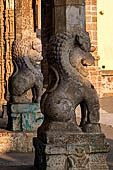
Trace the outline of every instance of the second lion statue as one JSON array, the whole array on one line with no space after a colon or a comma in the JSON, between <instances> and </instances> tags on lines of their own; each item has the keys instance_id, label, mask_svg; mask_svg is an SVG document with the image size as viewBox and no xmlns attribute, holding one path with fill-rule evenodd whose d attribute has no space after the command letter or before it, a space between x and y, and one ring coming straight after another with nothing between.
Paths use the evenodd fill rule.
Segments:
<instances>
[{"instance_id":1,"label":"second lion statue","mask_svg":"<svg viewBox=\"0 0 113 170\"><path fill-rule=\"evenodd\" d=\"M26 38L28 39L16 40L15 41L13 47L13 58L14 68L14 72L11 77L9 83L9 89L11 97L10 102L19 103L29 103L29 101L27 97L26 96L27 91L30 89L32 90L32 97L33 95L32 102L35 103L40 103L41 98L42 94L43 82L43 76L41 72L41 70L40 63L43 58L42 57L42 50L41 43L40 39L36 38Z\"/></svg>"},{"instance_id":2,"label":"second lion statue","mask_svg":"<svg viewBox=\"0 0 113 170\"><path fill-rule=\"evenodd\" d=\"M45 116L45 120L41 128L39 128L39 131L45 127L45 130L50 129L66 131L75 131L79 132L83 131L92 132L100 132L99 117L99 99L96 91L94 87L87 78L88 72L86 66L90 66L90 65L94 64L94 58L90 52L91 45L88 33L81 30L79 30L72 34L67 32L60 34L55 34L50 41L48 48L48 52L49 74L49 85L47 91L43 94L41 102L42 114L43 112ZM77 125L76 118L75 109L80 103L81 109L81 114L82 116L80 124L81 128Z\"/></svg>"}]
</instances>

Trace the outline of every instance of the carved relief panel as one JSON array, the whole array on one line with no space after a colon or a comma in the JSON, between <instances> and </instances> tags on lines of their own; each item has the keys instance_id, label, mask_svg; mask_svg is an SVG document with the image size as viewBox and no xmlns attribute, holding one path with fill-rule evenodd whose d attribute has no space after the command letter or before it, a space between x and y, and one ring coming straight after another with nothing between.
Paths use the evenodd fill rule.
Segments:
<instances>
[{"instance_id":1,"label":"carved relief panel","mask_svg":"<svg viewBox=\"0 0 113 170\"><path fill-rule=\"evenodd\" d=\"M3 15L4 7L3 0L1 0L0 3L0 111L2 108L1 107L4 101L4 95L5 91L4 84L5 84L4 75L5 70L4 69L4 37L3 39L4 35L4 19Z\"/></svg>"},{"instance_id":2,"label":"carved relief panel","mask_svg":"<svg viewBox=\"0 0 113 170\"><path fill-rule=\"evenodd\" d=\"M14 40L14 0L1 0L0 3L0 106L2 107L3 104L6 104L5 95L6 94L7 94L6 96L7 100L9 95L8 90L8 80L13 71L12 56L12 44ZM3 109L1 108L0 108L1 111Z\"/></svg>"},{"instance_id":3,"label":"carved relief panel","mask_svg":"<svg viewBox=\"0 0 113 170\"><path fill-rule=\"evenodd\" d=\"M14 39L14 0L6 0L5 3L5 11L4 9L5 17L4 25L5 29L4 39L5 43L5 73L6 89L6 98L8 101L9 97L8 84L8 80L11 75L13 71L12 56L12 46Z\"/></svg>"}]
</instances>

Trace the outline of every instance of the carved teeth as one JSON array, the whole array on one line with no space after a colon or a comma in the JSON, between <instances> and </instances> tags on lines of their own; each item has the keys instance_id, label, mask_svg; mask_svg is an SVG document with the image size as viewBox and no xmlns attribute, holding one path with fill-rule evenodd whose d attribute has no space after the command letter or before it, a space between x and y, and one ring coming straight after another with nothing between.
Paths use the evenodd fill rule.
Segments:
<instances>
[{"instance_id":1,"label":"carved teeth","mask_svg":"<svg viewBox=\"0 0 113 170\"><path fill-rule=\"evenodd\" d=\"M40 64L40 62L36 62L36 64Z\"/></svg>"}]
</instances>

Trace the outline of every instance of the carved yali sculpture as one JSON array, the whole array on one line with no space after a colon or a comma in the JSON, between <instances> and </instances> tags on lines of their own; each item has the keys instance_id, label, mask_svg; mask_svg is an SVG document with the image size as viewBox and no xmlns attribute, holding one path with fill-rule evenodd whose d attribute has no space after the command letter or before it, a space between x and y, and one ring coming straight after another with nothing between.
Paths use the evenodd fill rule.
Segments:
<instances>
[{"instance_id":1,"label":"carved yali sculpture","mask_svg":"<svg viewBox=\"0 0 113 170\"><path fill-rule=\"evenodd\" d=\"M41 41L37 38L26 38L28 39L17 40L14 42L13 51L13 59L14 65L15 67L14 72L10 79L9 84L10 91L11 97L11 102L18 103L29 103L29 101L26 96L26 92L30 89L32 89L32 95L33 97L32 102L35 103L40 103L41 95L42 97L43 78L41 71L40 64L41 60L43 59L42 56L41 51L42 53Z\"/></svg>"},{"instance_id":2,"label":"carved yali sculpture","mask_svg":"<svg viewBox=\"0 0 113 170\"><path fill-rule=\"evenodd\" d=\"M82 116L80 125L84 131L91 132L100 132L100 128L98 123L99 121L99 100L95 89L93 85L87 79L88 72L86 66L90 66L90 65L94 64L94 57L90 53L91 44L90 43L89 35L87 32L79 31L72 34L69 33L57 34L51 38L48 48L49 77L49 85L47 90L44 94L42 98L41 103L42 113L45 114L45 120L40 130L44 128L49 129L58 129L76 131L82 132L81 128L77 125L75 111L76 107L80 104L81 108L81 112Z\"/></svg>"}]
</instances>

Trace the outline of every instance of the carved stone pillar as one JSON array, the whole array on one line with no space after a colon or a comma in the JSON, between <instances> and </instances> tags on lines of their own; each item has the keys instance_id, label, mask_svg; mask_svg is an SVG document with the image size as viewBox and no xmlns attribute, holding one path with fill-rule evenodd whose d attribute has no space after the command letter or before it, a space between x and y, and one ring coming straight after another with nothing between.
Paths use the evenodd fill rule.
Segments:
<instances>
[{"instance_id":1,"label":"carved stone pillar","mask_svg":"<svg viewBox=\"0 0 113 170\"><path fill-rule=\"evenodd\" d=\"M4 76L5 72L4 65L4 19L3 15L4 11L4 7L3 0L1 0L0 3L0 110L2 110L2 108L1 107L5 100L4 98L5 90L5 81Z\"/></svg>"},{"instance_id":2,"label":"carved stone pillar","mask_svg":"<svg viewBox=\"0 0 113 170\"><path fill-rule=\"evenodd\" d=\"M75 28L75 27L79 27L83 29L85 29L85 1L83 0L42 0L42 4L41 2L42 8L42 24L41 33L43 49L43 55L44 59L42 63L42 68L43 74L45 79L44 84L47 84L48 70L47 71L48 66L46 58L47 49L47 45L52 35L53 35L56 33L60 33L66 31L72 32Z\"/></svg>"},{"instance_id":3,"label":"carved stone pillar","mask_svg":"<svg viewBox=\"0 0 113 170\"><path fill-rule=\"evenodd\" d=\"M70 32L74 31L75 27L79 27L83 29L85 29L85 4L84 0L54 0L54 29L55 33L60 32L68 31Z\"/></svg>"},{"instance_id":4,"label":"carved stone pillar","mask_svg":"<svg viewBox=\"0 0 113 170\"><path fill-rule=\"evenodd\" d=\"M23 39L29 37L36 37L36 33L34 33L34 12L33 5L36 5L32 3L36 1L31 2L33 1L31 0L15 0L15 20L16 24L15 22L16 28L15 26L16 31L15 29L16 33L16 39Z\"/></svg>"},{"instance_id":5,"label":"carved stone pillar","mask_svg":"<svg viewBox=\"0 0 113 170\"><path fill-rule=\"evenodd\" d=\"M51 35L55 34L56 33L60 33L65 31L69 31L70 32L74 31L75 27L77 27L81 28L85 30L85 1L83 0L47 0L42 0L42 39L44 46L45 49L46 45L51 37ZM45 55L46 51L44 48L44 53Z\"/></svg>"},{"instance_id":6,"label":"carved stone pillar","mask_svg":"<svg viewBox=\"0 0 113 170\"><path fill-rule=\"evenodd\" d=\"M5 45L5 73L6 89L6 97L7 101L9 100L9 96L8 83L9 78L11 75L13 71L12 56L12 46L14 39L14 33L15 35L14 30L14 0L6 0L5 3L5 12L4 10L5 16L5 35L4 33L5 37L4 35Z\"/></svg>"}]
</instances>

